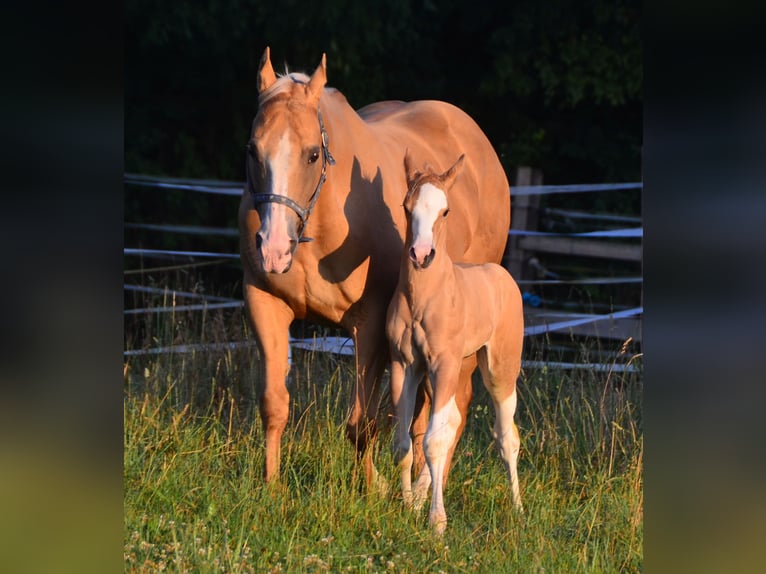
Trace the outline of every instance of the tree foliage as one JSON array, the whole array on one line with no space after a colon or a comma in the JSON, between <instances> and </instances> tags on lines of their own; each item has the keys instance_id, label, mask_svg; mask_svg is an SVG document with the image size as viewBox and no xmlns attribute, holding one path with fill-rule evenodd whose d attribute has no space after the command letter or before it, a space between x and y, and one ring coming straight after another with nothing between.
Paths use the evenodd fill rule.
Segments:
<instances>
[{"instance_id":1,"label":"tree foliage","mask_svg":"<svg viewBox=\"0 0 766 574\"><path fill-rule=\"evenodd\" d=\"M641 164L642 80L640 33L641 4L636 0L559 0L553 2L474 0L369 0L364 3L350 0L300 1L215 0L160 2L130 0L126 1L125 88L125 171L178 176L242 180L242 151L257 107L256 78L258 63L265 46L270 46L275 70L314 70L323 52L327 52L329 84L340 89L355 108L380 99L442 99L458 105L472 115L490 137L510 175L516 165L532 165L544 171L546 183L639 180Z\"/></svg>"}]
</instances>

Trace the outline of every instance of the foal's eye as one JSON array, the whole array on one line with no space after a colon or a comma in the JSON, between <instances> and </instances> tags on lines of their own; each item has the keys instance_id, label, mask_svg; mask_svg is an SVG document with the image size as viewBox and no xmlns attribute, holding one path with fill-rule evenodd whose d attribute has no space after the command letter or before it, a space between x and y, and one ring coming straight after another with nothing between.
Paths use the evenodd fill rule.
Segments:
<instances>
[{"instance_id":1,"label":"foal's eye","mask_svg":"<svg viewBox=\"0 0 766 574\"><path fill-rule=\"evenodd\" d=\"M319 152L318 150L314 150L310 152L308 160L308 163L311 164L315 163L318 160L319 156Z\"/></svg>"}]
</instances>

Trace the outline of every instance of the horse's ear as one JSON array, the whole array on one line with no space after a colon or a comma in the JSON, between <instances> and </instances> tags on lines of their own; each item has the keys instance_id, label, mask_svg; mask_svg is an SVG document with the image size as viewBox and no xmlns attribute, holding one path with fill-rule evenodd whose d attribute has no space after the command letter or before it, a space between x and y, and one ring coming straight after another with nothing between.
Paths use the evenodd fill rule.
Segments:
<instances>
[{"instance_id":1,"label":"horse's ear","mask_svg":"<svg viewBox=\"0 0 766 574\"><path fill-rule=\"evenodd\" d=\"M258 90L259 94L264 92L266 90L277 80L270 59L270 48L267 46L261 58L258 73Z\"/></svg>"},{"instance_id":2,"label":"horse's ear","mask_svg":"<svg viewBox=\"0 0 766 574\"><path fill-rule=\"evenodd\" d=\"M464 163L465 155L466 154L462 154L451 167L445 172L440 177L445 187L445 189L449 189L453 184L455 179L459 173Z\"/></svg>"},{"instance_id":3,"label":"horse's ear","mask_svg":"<svg viewBox=\"0 0 766 574\"><path fill-rule=\"evenodd\" d=\"M311 97L318 101L321 95L323 89L326 83L326 54L323 52L321 61L311 77L308 86L308 92Z\"/></svg>"}]
</instances>

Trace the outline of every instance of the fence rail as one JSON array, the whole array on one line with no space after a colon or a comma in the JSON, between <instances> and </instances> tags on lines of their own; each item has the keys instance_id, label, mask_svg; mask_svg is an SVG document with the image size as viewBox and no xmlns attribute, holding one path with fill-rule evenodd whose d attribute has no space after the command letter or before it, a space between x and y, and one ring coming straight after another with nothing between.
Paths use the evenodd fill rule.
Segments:
<instances>
[{"instance_id":1,"label":"fence rail","mask_svg":"<svg viewBox=\"0 0 766 574\"><path fill-rule=\"evenodd\" d=\"M605 221L616 223L641 224L641 217L598 214L551 208L540 209L540 197L544 195L642 190L642 183L624 183L557 185L542 185L542 173L524 166L516 171L515 184L510 189L513 213L506 258L503 262L520 286L642 284L641 276L563 279L552 273L542 279L529 266L530 260L537 263L536 254L548 253L636 262L642 261L642 226L575 233L557 233L538 229L541 214L582 220ZM641 340L640 320L643 310L641 306L605 314L543 313L527 305L525 336L531 336L558 331L600 337ZM124 174L125 185L240 197L243 190L244 182L158 177L135 174ZM128 257L195 260L200 259L217 259L221 262L239 260L239 254L202 251L155 249L126 247L123 254ZM238 229L172 224L127 222L125 228L188 235L237 237ZM203 296L201 301L180 305L125 310L125 315L235 308L242 308L243 301ZM209 345L186 345L183 349L170 347L165 348L125 350L125 356L171 352L186 352L214 348ZM294 339L291 344L296 347L333 352L333 343ZM126 290L146 290L151 288L126 284ZM349 353L349 342L345 339L341 346L343 355ZM525 292L525 302L535 302L535 297ZM174 292L177 297L189 297L194 294ZM577 368L568 363L560 363L559 368ZM245 342L232 342L221 345L242 346ZM624 243L636 240L640 243Z\"/></svg>"}]
</instances>

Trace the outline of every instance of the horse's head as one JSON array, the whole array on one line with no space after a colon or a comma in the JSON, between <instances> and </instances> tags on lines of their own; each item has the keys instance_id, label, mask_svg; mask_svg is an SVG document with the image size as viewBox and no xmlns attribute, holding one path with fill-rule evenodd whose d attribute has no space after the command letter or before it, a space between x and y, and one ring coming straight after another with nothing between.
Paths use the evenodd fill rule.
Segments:
<instances>
[{"instance_id":1,"label":"horse's head","mask_svg":"<svg viewBox=\"0 0 766 574\"><path fill-rule=\"evenodd\" d=\"M405 246L409 258L417 269L425 269L430 265L436 254L437 246L446 247L445 224L449 210L448 193L465 161L463 153L450 168L441 174L434 172L427 164L422 172L414 168L410 157L407 152L404 159L408 190L403 203L407 222L407 230Z\"/></svg>"},{"instance_id":2,"label":"horse's head","mask_svg":"<svg viewBox=\"0 0 766 574\"><path fill-rule=\"evenodd\" d=\"M302 236L310 214L325 178L326 165L335 163L328 149L327 136L319 110L319 100L326 82L326 59L324 53L320 64L311 77L301 74L291 74L277 78L271 64L268 46L261 59L258 79L259 107L247 146L246 164L248 187L261 220L260 229L251 240L255 241L265 272L282 273L289 271L298 242L311 240Z\"/></svg>"}]
</instances>

